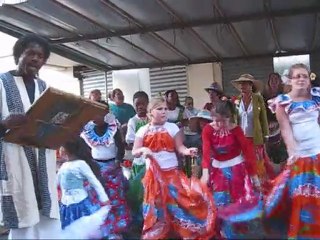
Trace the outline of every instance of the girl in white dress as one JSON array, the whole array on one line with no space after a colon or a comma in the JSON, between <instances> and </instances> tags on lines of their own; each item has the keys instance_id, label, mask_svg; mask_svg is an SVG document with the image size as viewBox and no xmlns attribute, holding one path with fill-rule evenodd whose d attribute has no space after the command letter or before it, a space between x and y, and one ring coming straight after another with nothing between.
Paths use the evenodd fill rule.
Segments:
<instances>
[{"instance_id":1,"label":"girl in white dress","mask_svg":"<svg viewBox=\"0 0 320 240\"><path fill-rule=\"evenodd\" d=\"M94 164L91 160L90 150L88 148L84 140L79 137L77 139L69 141L63 146L64 155L67 161L63 163L58 172L57 177L57 184L61 191L60 208L60 214L61 226L63 230L69 226L77 220L83 218L81 217L89 216L93 219L97 218L97 216L101 219L100 223L102 224L106 215L96 215L95 214L102 206L109 205L109 199L101 183L98 179L100 179L99 169ZM90 198L85 186L86 181L92 187L94 188L98 196L98 202L91 198ZM100 226L96 226L97 231Z\"/></svg>"},{"instance_id":2,"label":"girl in white dress","mask_svg":"<svg viewBox=\"0 0 320 240\"><path fill-rule=\"evenodd\" d=\"M303 64L296 64L291 67L289 71L289 80L292 90L287 94L280 95L274 99L269 101L271 109L275 112L286 147L289 157L287 165L284 171L274 181L274 186L271 192L266 199L266 216L271 219L275 226L280 223L281 228L287 227L286 238L293 239L320 239L320 213L319 209L320 203L320 132L319 122L320 102L320 87L311 88L310 73L307 66Z\"/></svg>"}]
</instances>

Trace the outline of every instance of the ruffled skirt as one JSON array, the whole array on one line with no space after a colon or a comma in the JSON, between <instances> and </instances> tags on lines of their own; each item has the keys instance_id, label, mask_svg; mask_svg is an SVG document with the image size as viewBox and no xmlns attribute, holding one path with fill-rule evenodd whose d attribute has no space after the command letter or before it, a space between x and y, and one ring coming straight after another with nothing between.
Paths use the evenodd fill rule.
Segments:
<instances>
[{"instance_id":1,"label":"ruffled skirt","mask_svg":"<svg viewBox=\"0 0 320 240\"><path fill-rule=\"evenodd\" d=\"M105 182L105 190L110 200L112 207L104 224L102 228L105 237L111 234L120 234L126 230L129 224L131 219L130 215L130 211L127 205L126 197L125 193L128 187L128 180L124 176L121 167L113 159L108 161L96 161L96 162L100 168L100 170L102 177Z\"/></svg>"},{"instance_id":2,"label":"ruffled skirt","mask_svg":"<svg viewBox=\"0 0 320 240\"><path fill-rule=\"evenodd\" d=\"M264 194L268 192L271 188L270 181L276 177L275 172L270 159L267 153L264 145L254 145L257 161L257 174L259 178L262 188L262 190ZM253 138L246 138L251 142L249 143L253 144Z\"/></svg>"},{"instance_id":3,"label":"ruffled skirt","mask_svg":"<svg viewBox=\"0 0 320 240\"><path fill-rule=\"evenodd\" d=\"M202 185L198 179L194 178L188 179L186 175L181 171L177 169L165 170L160 169L159 165L153 160L151 160L150 168L146 172L143 182L144 188L144 195L143 210L144 222L142 239L164 239L170 237L177 237L185 239L208 239L214 235L214 229L216 214L214 203L210 193L206 186Z\"/></svg>"},{"instance_id":4,"label":"ruffled skirt","mask_svg":"<svg viewBox=\"0 0 320 240\"><path fill-rule=\"evenodd\" d=\"M282 227L287 229L287 237L294 239L298 238L309 239L320 239L320 167L320 154L315 156L300 158L293 164L289 166L274 180L272 190L266 199L265 208L266 217L269 218L269 223L275 223L282 222ZM271 228L275 225L273 224Z\"/></svg>"},{"instance_id":5,"label":"ruffled skirt","mask_svg":"<svg viewBox=\"0 0 320 240\"><path fill-rule=\"evenodd\" d=\"M247 172L246 167L244 162L243 162L230 167L220 168L211 167L210 172L209 185L212 190L215 203L218 209L217 233L221 232L224 237L231 239L247 238L251 235L255 235L257 237L256 232L258 228L262 228L261 222L260 222L263 210L263 205L259 193L256 193L250 178Z\"/></svg>"},{"instance_id":6,"label":"ruffled skirt","mask_svg":"<svg viewBox=\"0 0 320 240\"><path fill-rule=\"evenodd\" d=\"M100 209L100 205L97 203L93 203L88 197L78 203L67 205L60 203L60 217L61 225L62 229L64 229L72 223L77 220L81 218L81 217L88 216L94 213L98 210Z\"/></svg>"},{"instance_id":7,"label":"ruffled skirt","mask_svg":"<svg viewBox=\"0 0 320 240\"><path fill-rule=\"evenodd\" d=\"M84 216L74 221L63 229L56 233L55 234L60 237L57 238L61 239L100 239L104 237L101 231L101 227L106 219L111 207L109 206L103 206L93 214L86 216Z\"/></svg>"}]
</instances>

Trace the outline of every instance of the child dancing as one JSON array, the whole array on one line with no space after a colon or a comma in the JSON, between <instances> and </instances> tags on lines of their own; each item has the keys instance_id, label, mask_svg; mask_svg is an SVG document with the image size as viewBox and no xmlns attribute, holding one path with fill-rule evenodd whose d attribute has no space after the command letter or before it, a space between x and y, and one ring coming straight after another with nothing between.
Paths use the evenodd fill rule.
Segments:
<instances>
[{"instance_id":1,"label":"child dancing","mask_svg":"<svg viewBox=\"0 0 320 240\"><path fill-rule=\"evenodd\" d=\"M287 227L287 238L292 239L320 239L320 213L319 209L320 203L320 132L319 122L320 102L320 88L311 88L310 73L308 67L303 64L296 64L290 67L288 79L292 90L287 94L283 94L269 101L269 105L276 115L289 157L287 165L285 169L274 181L274 186L271 192L266 199L266 214L274 224L277 219L281 221L282 227Z\"/></svg>"},{"instance_id":2,"label":"child dancing","mask_svg":"<svg viewBox=\"0 0 320 240\"><path fill-rule=\"evenodd\" d=\"M262 212L262 207L260 212L253 212L255 208L259 206L259 194L255 193L254 185L257 189L261 189L257 174L256 160L253 146L246 138L241 128L232 123L232 119L235 109L230 100L220 101L216 104L216 108L212 112L212 123L207 124L204 128L202 133L203 147L203 159L202 163L203 169L203 175L201 179L202 183L208 183L213 192L213 197L218 210L218 217L221 223L216 226L223 229L223 235L228 238L237 238L242 237L243 232L241 234L237 230L235 225L231 226L227 226L228 222L233 222L235 218L240 223L243 229L244 222L252 220L259 217ZM241 221L239 216L244 214L243 219ZM244 215L253 215L249 218Z\"/></svg>"},{"instance_id":3,"label":"child dancing","mask_svg":"<svg viewBox=\"0 0 320 240\"><path fill-rule=\"evenodd\" d=\"M92 156L95 162L99 167L102 178L105 183L104 186L105 190L109 197L111 202L112 208L103 227L104 236L108 236L109 239L117 239L122 238L123 231L126 231L130 221L130 212L126 202L125 193L128 183L123 174L120 163L123 159L124 153L124 147L115 116L110 113L103 117L98 117L93 121L89 122L82 133L81 136L90 148Z\"/></svg>"},{"instance_id":4,"label":"child dancing","mask_svg":"<svg viewBox=\"0 0 320 240\"><path fill-rule=\"evenodd\" d=\"M82 237L84 232L88 232L87 226L82 225L93 219L91 224L97 222L97 218L101 219L98 221L102 225L107 214L98 213L102 205L106 205L110 203L107 195L100 181L99 182L100 176L99 169L94 164L91 159L90 150L82 139L79 137L75 139L68 141L63 147L64 156L66 161L62 165L59 170L57 176L57 184L61 191L60 208L60 212L61 226L64 231L67 226L70 232L70 226L77 220L77 226L83 226ZM85 187L85 182L88 182L90 186L94 188L100 201L92 201ZM102 236L96 232L95 232L90 233L96 236ZM99 231L100 225L94 227ZM82 218L86 216L90 216L90 219L86 218ZM93 231L93 226L90 226L91 231ZM86 220L79 222L81 218ZM79 234L73 237L78 237L82 234ZM65 232L63 236L67 236Z\"/></svg>"},{"instance_id":5,"label":"child dancing","mask_svg":"<svg viewBox=\"0 0 320 240\"><path fill-rule=\"evenodd\" d=\"M144 198L143 209L144 223L142 235L142 239L163 239L171 236L178 237L185 239L208 239L214 235L215 209L213 200L206 186L202 185L198 179L194 178L188 179L186 175L178 168L178 162L176 151L184 155L190 155L192 156L196 154L196 148L186 148L183 144L183 138L176 124L167 122L167 117L168 109L164 98L153 98L149 106L150 123L140 128L136 135L133 150L133 154L138 157L143 156L148 158L146 163L147 167L146 173L143 179L144 191Z\"/></svg>"}]
</instances>

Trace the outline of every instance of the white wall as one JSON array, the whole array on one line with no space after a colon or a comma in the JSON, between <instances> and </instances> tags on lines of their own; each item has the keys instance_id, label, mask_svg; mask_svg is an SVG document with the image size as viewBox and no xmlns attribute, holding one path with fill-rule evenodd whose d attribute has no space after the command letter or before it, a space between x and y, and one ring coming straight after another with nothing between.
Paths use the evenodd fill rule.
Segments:
<instances>
[{"instance_id":1,"label":"white wall","mask_svg":"<svg viewBox=\"0 0 320 240\"><path fill-rule=\"evenodd\" d=\"M7 71L16 69L16 66L14 62L13 56L9 55L10 56L0 57L0 73L2 73L7 72Z\"/></svg>"},{"instance_id":2,"label":"white wall","mask_svg":"<svg viewBox=\"0 0 320 240\"><path fill-rule=\"evenodd\" d=\"M132 104L133 103L132 99L135 92L140 91L144 91L150 96L151 91L150 90L150 82L149 69L133 69L131 70L122 70L114 71L112 72L113 76L113 89L118 88L122 90L124 94L125 98L125 102L128 103Z\"/></svg>"},{"instance_id":3,"label":"white wall","mask_svg":"<svg viewBox=\"0 0 320 240\"><path fill-rule=\"evenodd\" d=\"M47 82L48 84L49 85L55 88L71 93L78 95L80 95L80 84L78 80L79 79L73 78L73 71L72 67L59 67L61 66L53 67L48 66L44 65L41 69L39 73L40 78ZM0 73L6 72L7 71L16 69L16 65L14 63L13 56L8 56L6 57L0 57Z\"/></svg>"},{"instance_id":4,"label":"white wall","mask_svg":"<svg viewBox=\"0 0 320 240\"><path fill-rule=\"evenodd\" d=\"M72 67L64 68L63 70L58 68L53 68L44 66L40 71L39 75L41 79L42 79L47 82L49 86L62 90L66 92L71 93L76 95L80 95L80 83L78 79L73 77L73 69Z\"/></svg>"},{"instance_id":5,"label":"white wall","mask_svg":"<svg viewBox=\"0 0 320 240\"><path fill-rule=\"evenodd\" d=\"M139 69L138 73L139 77L139 79L140 91L144 91L145 92L150 96L151 96L150 77L149 70L150 69L146 68L144 69Z\"/></svg>"},{"instance_id":6,"label":"white wall","mask_svg":"<svg viewBox=\"0 0 320 240\"><path fill-rule=\"evenodd\" d=\"M221 63L206 63L204 64L196 64L187 66L187 73L188 83L189 95L193 97L194 101L194 104L196 108L202 109L205 103L209 101L208 95L205 91L204 88L208 87L211 83L215 81L222 85L222 80Z\"/></svg>"}]
</instances>

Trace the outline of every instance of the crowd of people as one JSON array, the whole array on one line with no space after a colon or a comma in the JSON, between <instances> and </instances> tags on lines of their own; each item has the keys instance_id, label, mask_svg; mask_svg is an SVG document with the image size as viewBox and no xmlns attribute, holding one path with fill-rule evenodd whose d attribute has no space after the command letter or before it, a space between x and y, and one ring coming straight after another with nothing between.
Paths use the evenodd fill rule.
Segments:
<instances>
[{"instance_id":1,"label":"crowd of people","mask_svg":"<svg viewBox=\"0 0 320 240\"><path fill-rule=\"evenodd\" d=\"M9 239L25 239L60 238L64 232L79 232L83 238L122 239L140 238L145 239L212 239L265 238L320 239L320 213L317 209L320 203L320 126L320 88L314 86L309 68L303 64L294 64L290 68L284 85L280 74L270 73L266 86L250 74L243 74L230 82L240 93L236 96L227 96L216 81L205 89L210 100L202 109L195 109L192 96L187 96L182 106L176 90L172 89L152 99L143 91L136 92L133 97L133 106L124 102L124 93L119 89L114 89L105 100L97 88L90 93L89 99L104 104L107 110L104 116L96 116L84 126L80 133L75 133L59 148L59 158L63 163L56 169L55 150L40 149L8 143L0 138L1 223L10 230ZM0 75L1 111L0 133L3 137L7 130L21 126L27 119L25 112L46 88L46 84L38 78L38 72L50 55L49 44L43 39L35 35L28 35L19 39L13 48L17 69Z\"/></svg>"}]
</instances>

